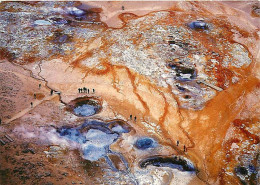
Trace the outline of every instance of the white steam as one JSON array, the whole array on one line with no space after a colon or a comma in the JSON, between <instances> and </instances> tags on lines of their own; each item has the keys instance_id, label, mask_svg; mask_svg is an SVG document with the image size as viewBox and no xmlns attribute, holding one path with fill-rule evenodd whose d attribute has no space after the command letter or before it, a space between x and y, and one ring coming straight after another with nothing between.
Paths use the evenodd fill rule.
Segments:
<instances>
[{"instance_id":1,"label":"white steam","mask_svg":"<svg viewBox=\"0 0 260 185\"><path fill-rule=\"evenodd\" d=\"M41 127L37 127L29 125L21 125L19 126L18 126L13 129L13 133L19 138L24 139L35 140L37 144L52 145L58 145L67 147L73 149L79 148L80 147L79 144L73 141L72 141L60 136L59 135L54 128Z\"/></svg>"}]
</instances>

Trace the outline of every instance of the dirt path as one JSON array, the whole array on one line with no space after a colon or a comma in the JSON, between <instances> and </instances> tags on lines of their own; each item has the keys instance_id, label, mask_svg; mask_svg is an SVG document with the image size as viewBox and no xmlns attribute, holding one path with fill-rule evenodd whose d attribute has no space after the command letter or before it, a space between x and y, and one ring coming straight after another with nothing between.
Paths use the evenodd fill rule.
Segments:
<instances>
[{"instance_id":1,"label":"dirt path","mask_svg":"<svg viewBox=\"0 0 260 185\"><path fill-rule=\"evenodd\" d=\"M13 121L21 117L30 111L38 105L45 101L48 101L58 96L58 94L53 94L55 95L48 96L44 98L41 100L37 100L33 101L33 107L29 106L28 108L24 109L23 110L16 114L11 118L7 120L3 120L3 125L6 124L8 124ZM30 103L27 104L30 105Z\"/></svg>"}]
</instances>

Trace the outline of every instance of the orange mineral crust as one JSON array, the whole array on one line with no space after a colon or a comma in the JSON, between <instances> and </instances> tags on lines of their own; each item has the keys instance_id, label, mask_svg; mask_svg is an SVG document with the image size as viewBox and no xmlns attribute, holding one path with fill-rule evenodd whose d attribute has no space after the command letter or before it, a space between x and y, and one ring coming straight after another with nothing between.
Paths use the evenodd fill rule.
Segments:
<instances>
[{"instance_id":1,"label":"orange mineral crust","mask_svg":"<svg viewBox=\"0 0 260 185\"><path fill-rule=\"evenodd\" d=\"M0 184L150 184L155 185L176 184L181 185L220 184L259 184L259 179L259 105L259 70L259 3L255 1L240 2L198 1L129 2L125 1L89 2L66 2L39 1L35 2L0 2L0 92Z\"/></svg>"}]
</instances>

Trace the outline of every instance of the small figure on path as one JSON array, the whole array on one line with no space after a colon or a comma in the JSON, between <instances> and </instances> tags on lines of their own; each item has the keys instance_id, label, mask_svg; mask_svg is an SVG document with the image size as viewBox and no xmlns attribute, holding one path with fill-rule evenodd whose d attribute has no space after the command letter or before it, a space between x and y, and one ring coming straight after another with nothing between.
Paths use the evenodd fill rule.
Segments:
<instances>
[{"instance_id":1,"label":"small figure on path","mask_svg":"<svg viewBox=\"0 0 260 185\"><path fill-rule=\"evenodd\" d=\"M87 92L87 88L85 87L83 89L85 94Z\"/></svg>"},{"instance_id":2,"label":"small figure on path","mask_svg":"<svg viewBox=\"0 0 260 185\"><path fill-rule=\"evenodd\" d=\"M89 95L89 89L87 90L88 92Z\"/></svg>"},{"instance_id":3,"label":"small figure on path","mask_svg":"<svg viewBox=\"0 0 260 185\"><path fill-rule=\"evenodd\" d=\"M185 144L184 147L184 152L187 151L186 148Z\"/></svg>"},{"instance_id":4,"label":"small figure on path","mask_svg":"<svg viewBox=\"0 0 260 185\"><path fill-rule=\"evenodd\" d=\"M41 88L41 84L39 84L39 90Z\"/></svg>"},{"instance_id":5,"label":"small figure on path","mask_svg":"<svg viewBox=\"0 0 260 185\"><path fill-rule=\"evenodd\" d=\"M135 122L137 118L137 117L135 115L134 120Z\"/></svg>"},{"instance_id":6,"label":"small figure on path","mask_svg":"<svg viewBox=\"0 0 260 185\"><path fill-rule=\"evenodd\" d=\"M54 91L52 90L51 90L51 94L52 96Z\"/></svg>"},{"instance_id":7,"label":"small figure on path","mask_svg":"<svg viewBox=\"0 0 260 185\"><path fill-rule=\"evenodd\" d=\"M80 87L80 93L84 92L83 91L82 87L81 89Z\"/></svg>"},{"instance_id":8,"label":"small figure on path","mask_svg":"<svg viewBox=\"0 0 260 185\"><path fill-rule=\"evenodd\" d=\"M123 5L122 8L123 11L125 9Z\"/></svg>"},{"instance_id":9,"label":"small figure on path","mask_svg":"<svg viewBox=\"0 0 260 185\"><path fill-rule=\"evenodd\" d=\"M177 139L177 147L179 145L179 141Z\"/></svg>"},{"instance_id":10,"label":"small figure on path","mask_svg":"<svg viewBox=\"0 0 260 185\"><path fill-rule=\"evenodd\" d=\"M130 120L132 120L132 115L130 115Z\"/></svg>"},{"instance_id":11,"label":"small figure on path","mask_svg":"<svg viewBox=\"0 0 260 185\"><path fill-rule=\"evenodd\" d=\"M93 89L93 93L95 93L95 89Z\"/></svg>"},{"instance_id":12,"label":"small figure on path","mask_svg":"<svg viewBox=\"0 0 260 185\"><path fill-rule=\"evenodd\" d=\"M80 93L80 88L78 88L78 92Z\"/></svg>"},{"instance_id":13,"label":"small figure on path","mask_svg":"<svg viewBox=\"0 0 260 185\"><path fill-rule=\"evenodd\" d=\"M32 109L33 107L33 102L30 103L31 107Z\"/></svg>"},{"instance_id":14,"label":"small figure on path","mask_svg":"<svg viewBox=\"0 0 260 185\"><path fill-rule=\"evenodd\" d=\"M34 92L34 99L36 99L36 94Z\"/></svg>"},{"instance_id":15,"label":"small figure on path","mask_svg":"<svg viewBox=\"0 0 260 185\"><path fill-rule=\"evenodd\" d=\"M0 126L2 122L2 121L0 117Z\"/></svg>"}]
</instances>

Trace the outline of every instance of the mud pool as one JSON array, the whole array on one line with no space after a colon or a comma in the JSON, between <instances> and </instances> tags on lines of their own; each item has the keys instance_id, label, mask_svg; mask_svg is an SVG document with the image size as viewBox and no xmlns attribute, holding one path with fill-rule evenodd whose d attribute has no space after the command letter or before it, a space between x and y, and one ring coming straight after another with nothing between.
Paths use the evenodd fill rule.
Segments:
<instances>
[{"instance_id":1,"label":"mud pool","mask_svg":"<svg viewBox=\"0 0 260 185\"><path fill-rule=\"evenodd\" d=\"M203 21L198 20L198 21L191 22L189 25L190 28L193 29L199 29L204 30L208 29L208 25Z\"/></svg>"},{"instance_id":2,"label":"mud pool","mask_svg":"<svg viewBox=\"0 0 260 185\"><path fill-rule=\"evenodd\" d=\"M194 172L196 171L194 165L188 160L182 157L176 156L172 157L152 157L144 160L140 162L140 166L141 168L145 168L150 165L152 165L158 167L167 167L175 169L182 171L189 171Z\"/></svg>"},{"instance_id":3,"label":"mud pool","mask_svg":"<svg viewBox=\"0 0 260 185\"><path fill-rule=\"evenodd\" d=\"M84 117L91 116L100 112L101 108L101 104L98 100L86 97L82 97L74 100L68 104L68 110L78 116L82 116Z\"/></svg>"},{"instance_id":4,"label":"mud pool","mask_svg":"<svg viewBox=\"0 0 260 185\"><path fill-rule=\"evenodd\" d=\"M80 126L76 127L66 127L66 126L56 129L60 136L64 137L69 140L73 141L79 144L82 155L83 158L90 161L96 161L100 159L100 158L104 158L113 170L117 170L111 160L109 159L108 154L113 154L118 155L118 157L125 163L126 169L128 165L126 161L123 156L115 152L110 149L110 144L115 143L122 133L126 133L130 131L119 124L115 124L115 121L107 123L95 120L88 120ZM109 128L109 125L115 125L113 126Z\"/></svg>"},{"instance_id":5,"label":"mud pool","mask_svg":"<svg viewBox=\"0 0 260 185\"><path fill-rule=\"evenodd\" d=\"M157 144L155 140L154 139L145 137L146 138L140 138L136 141L135 146L137 148L141 150L145 150L151 148L155 148Z\"/></svg>"}]
</instances>

